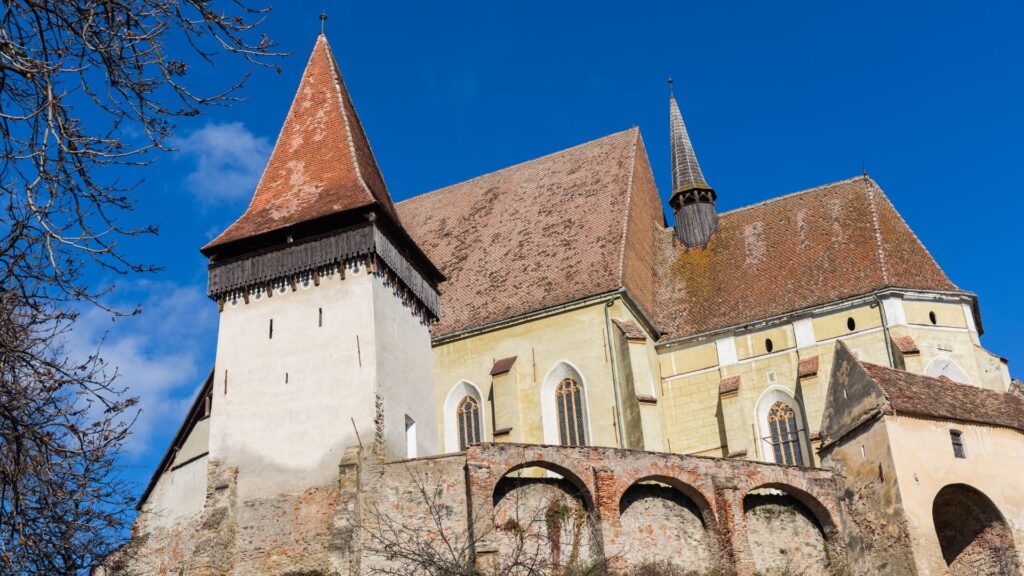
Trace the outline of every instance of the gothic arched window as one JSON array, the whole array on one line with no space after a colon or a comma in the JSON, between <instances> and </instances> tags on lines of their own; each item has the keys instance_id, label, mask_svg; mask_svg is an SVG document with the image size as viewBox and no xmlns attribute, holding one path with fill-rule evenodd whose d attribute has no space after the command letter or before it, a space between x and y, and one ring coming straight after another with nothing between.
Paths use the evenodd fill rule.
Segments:
<instances>
[{"instance_id":1,"label":"gothic arched window","mask_svg":"<svg viewBox=\"0 0 1024 576\"><path fill-rule=\"evenodd\" d=\"M770 433L770 440L774 453L775 463L781 464L802 466L802 449L800 443L799 431L796 413L792 406L782 401L777 401L771 407L768 414L768 422Z\"/></svg>"},{"instance_id":2,"label":"gothic arched window","mask_svg":"<svg viewBox=\"0 0 1024 576\"><path fill-rule=\"evenodd\" d=\"M558 385L555 391L555 395L560 443L564 446L582 446L586 444L585 435L583 396L581 384L571 378L565 378Z\"/></svg>"},{"instance_id":3,"label":"gothic arched window","mask_svg":"<svg viewBox=\"0 0 1024 576\"><path fill-rule=\"evenodd\" d=\"M459 451L463 451L470 446L481 442L480 410L478 401L471 396L465 396L456 409L456 417L458 432Z\"/></svg>"}]
</instances>

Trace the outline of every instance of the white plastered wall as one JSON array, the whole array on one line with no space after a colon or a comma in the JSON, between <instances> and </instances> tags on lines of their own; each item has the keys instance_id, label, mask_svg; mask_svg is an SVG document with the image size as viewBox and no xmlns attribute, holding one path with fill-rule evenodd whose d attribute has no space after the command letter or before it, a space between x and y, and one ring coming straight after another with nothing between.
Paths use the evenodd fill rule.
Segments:
<instances>
[{"instance_id":1,"label":"white plastered wall","mask_svg":"<svg viewBox=\"0 0 1024 576\"><path fill-rule=\"evenodd\" d=\"M346 448L362 445L370 451L375 440L376 395L384 399L386 455L390 458L405 457L405 415L417 421L421 456L437 453L433 404L432 361L428 330L378 277L369 274L364 266L347 269L344 279L337 273L322 276L319 287L310 282L294 291L289 287L248 300L226 303L220 317L210 438L210 457L238 470L239 498L266 497L337 482L338 465ZM273 318L273 338L268 333Z\"/></svg>"}]
</instances>

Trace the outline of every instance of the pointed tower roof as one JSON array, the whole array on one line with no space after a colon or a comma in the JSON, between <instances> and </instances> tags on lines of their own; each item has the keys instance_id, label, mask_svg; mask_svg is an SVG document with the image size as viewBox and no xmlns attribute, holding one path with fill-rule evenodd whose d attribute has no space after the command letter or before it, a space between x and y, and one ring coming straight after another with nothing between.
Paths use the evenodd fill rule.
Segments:
<instances>
[{"instance_id":1,"label":"pointed tower roof","mask_svg":"<svg viewBox=\"0 0 1024 576\"><path fill-rule=\"evenodd\" d=\"M677 102L674 93L670 93L670 127L672 170L672 195L695 189L712 190L705 180L699 165Z\"/></svg>"},{"instance_id":2,"label":"pointed tower roof","mask_svg":"<svg viewBox=\"0 0 1024 576\"><path fill-rule=\"evenodd\" d=\"M202 249L205 254L213 248L320 218L374 205L397 222L397 214L325 35L321 34L317 40L270 158L249 206L242 216Z\"/></svg>"}]
</instances>

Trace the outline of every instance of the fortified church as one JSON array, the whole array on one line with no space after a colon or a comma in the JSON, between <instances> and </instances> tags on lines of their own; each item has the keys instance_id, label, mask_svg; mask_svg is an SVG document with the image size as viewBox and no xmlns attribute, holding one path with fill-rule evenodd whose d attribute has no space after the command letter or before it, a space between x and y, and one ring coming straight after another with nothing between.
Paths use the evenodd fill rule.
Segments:
<instances>
[{"instance_id":1,"label":"fortified church","mask_svg":"<svg viewBox=\"0 0 1024 576\"><path fill-rule=\"evenodd\" d=\"M952 283L871 177L858 176L720 213L715 190L702 172L675 98L669 102L672 171L671 222L667 222L640 132L635 127L394 204L326 38L319 36L269 161L246 212L201 250L209 260L209 294L220 310L216 362L143 496L130 543L109 561L110 573L167 575L414 574L651 574L1019 574L1024 546L1024 496L1018 472L1024 453L1024 393L1001 358L982 348L978 297Z\"/></svg>"}]
</instances>

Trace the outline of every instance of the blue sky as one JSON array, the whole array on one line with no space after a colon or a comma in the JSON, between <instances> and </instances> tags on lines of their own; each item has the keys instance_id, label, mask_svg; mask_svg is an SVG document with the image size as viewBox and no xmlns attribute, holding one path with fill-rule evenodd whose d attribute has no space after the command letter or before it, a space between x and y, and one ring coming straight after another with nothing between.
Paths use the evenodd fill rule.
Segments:
<instances>
[{"instance_id":1,"label":"blue sky","mask_svg":"<svg viewBox=\"0 0 1024 576\"><path fill-rule=\"evenodd\" d=\"M205 263L197 249L243 212L284 117L319 27L318 13L328 10L327 33L393 197L399 200L636 125L640 126L662 196L669 190L667 79L670 74L706 177L718 192L720 209L726 210L869 171L955 283L979 294L986 332L982 343L997 354L1011 358L1011 372L1024 377L1024 326L1020 222L1024 212L1024 69L1024 3L864 2L850 3L624 2L410 3L305 1L280 3L267 21L267 31L291 56L281 60L282 73L257 69L246 91L246 100L229 109L216 108L178 125L178 153L164 156L145 171L137 220L160 224L160 237L129 241L127 251L167 271L123 284L116 301L143 304L143 315L112 324L102 314L88 314L76 337L87 343L107 331L106 353L141 400L144 412L125 458L128 476L144 484L214 359L216 308L204 297ZM213 91L244 68L195 69L197 86Z\"/></svg>"}]
</instances>

